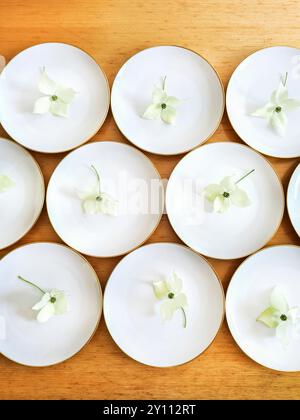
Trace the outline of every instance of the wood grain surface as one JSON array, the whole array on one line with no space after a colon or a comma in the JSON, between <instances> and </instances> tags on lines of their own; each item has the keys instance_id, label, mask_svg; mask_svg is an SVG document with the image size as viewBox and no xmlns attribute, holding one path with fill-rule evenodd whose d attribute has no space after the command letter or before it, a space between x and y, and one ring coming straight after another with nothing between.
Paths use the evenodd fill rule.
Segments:
<instances>
[{"instance_id":1,"label":"wood grain surface","mask_svg":"<svg viewBox=\"0 0 300 420\"><path fill-rule=\"evenodd\" d=\"M0 51L8 60L22 50L34 44L52 41L71 43L87 51L99 62L106 73L111 84L119 68L133 54L152 45L175 44L193 49L208 59L220 74L225 87L233 70L246 56L258 49L274 45L300 46L300 0L206 0L166 0L162 1L114 0L71 0L28 1L0 0ZM0 398L5 399L83 399L134 399L138 398L169 399L300 399L300 373L288 374L275 372L261 367L244 355L233 340L225 322L213 345L202 355L192 362L176 368L160 369L143 366L132 360L120 351L111 338L102 319L99 327L91 342L77 355L65 363L50 368L29 368L18 365L0 356ZM0 252L0 257L21 244L39 241L60 241L51 226L45 209L31 232L16 245ZM286 213L282 225L270 244L300 244ZM290 177L298 163L298 159L282 159L268 158L281 177L285 191ZM111 272L121 258L104 259L88 258L99 275L103 289ZM92 141L111 140L126 141L117 128L110 112L107 120ZM233 272L243 260L231 261L210 260L220 277L226 290ZM47 183L52 172L65 154L49 155L32 153L41 166ZM158 228L148 242L172 241L180 242L170 225L165 215ZM148 154L163 177L167 178L181 157L161 157ZM240 141L225 115L219 128L210 141ZM4 130L0 128L0 135L8 137Z\"/></svg>"}]
</instances>

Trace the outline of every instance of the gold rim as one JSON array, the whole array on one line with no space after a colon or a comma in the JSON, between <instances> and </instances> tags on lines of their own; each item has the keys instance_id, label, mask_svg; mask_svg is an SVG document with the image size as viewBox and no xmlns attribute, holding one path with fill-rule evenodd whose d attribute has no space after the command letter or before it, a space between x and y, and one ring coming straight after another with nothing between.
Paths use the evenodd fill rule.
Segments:
<instances>
[{"instance_id":1,"label":"gold rim","mask_svg":"<svg viewBox=\"0 0 300 420\"><path fill-rule=\"evenodd\" d=\"M118 267L131 253L123 257L114 268L107 281L105 287L103 297L103 315L107 329L113 341L120 350L127 356L131 359L145 366L148 366L160 369L166 369L179 366L185 365L192 362L206 352L212 345L216 339L222 327L224 321L225 315L225 294L224 290L223 285L215 269L209 261L205 257L198 253L193 250L187 246L179 243L169 242L156 242L144 245L143 247L153 246L159 244L167 244L184 248L191 252L195 254L207 263L215 275L220 287L223 299L222 300L222 315L219 326L215 335L207 347L198 354L198 355L187 361L179 364L167 366L155 366L144 363L136 359L131 356L120 347L116 342L112 334L106 321L105 310L105 303L106 289L114 273Z\"/></svg>"},{"instance_id":2,"label":"gold rim","mask_svg":"<svg viewBox=\"0 0 300 420\"><path fill-rule=\"evenodd\" d=\"M201 146L202 148L211 146L217 144L232 144L232 145L246 148L259 156L259 157L264 159L271 168L276 176L281 190L282 196L282 206L281 215L278 224L276 225L274 233L272 233L271 237L261 246L257 249L250 253L252 254L255 253L266 246L274 237L278 231L281 225L283 219L285 207L285 196L283 186L278 174L276 170L266 158L258 152L247 145L242 144L230 141L226 141L222 142L215 142L211 143ZM205 256L205 257L210 258L222 260L222 261L235 260L249 256L249 253L236 257L226 258L222 258L211 255L208 255L197 250L192 247L181 238L175 229L171 220L170 220L168 208L168 201L167 199L169 182L167 186L166 197L166 210L169 221L174 231L180 240L187 246L195 252ZM173 170L169 179L170 180L174 172L183 159L185 159L194 152L194 150L190 152L180 160Z\"/></svg>"},{"instance_id":3,"label":"gold rim","mask_svg":"<svg viewBox=\"0 0 300 420\"><path fill-rule=\"evenodd\" d=\"M80 349L70 356L65 359L58 362L47 365L32 365L21 363L12 359L2 352L0 353L9 360L17 364L24 366L36 368L44 368L52 366L57 365L71 359L78 354L89 344L96 332L98 328L101 319L103 308L103 295L101 286L99 278L95 270L89 261L81 254L75 250L63 244L58 243L50 241L44 241L40 242L37 242L24 244L7 253L7 254L0 259L1 263L8 255L24 247L39 244L52 244L58 246L63 247L69 250L79 256L83 261L87 263L91 270L91 271L95 277L96 283L98 285L100 302L99 300L99 307L100 309L98 318L94 329L92 333L88 339L83 345Z\"/></svg>"},{"instance_id":4,"label":"gold rim","mask_svg":"<svg viewBox=\"0 0 300 420\"><path fill-rule=\"evenodd\" d=\"M231 117L228 111L228 89L229 89L232 82L232 80L239 68L247 59L261 51L269 50L275 48L288 48L295 49L299 50L299 54L300 53L300 49L297 47L290 46L286 45L276 45L264 48L255 51L249 55L243 60L241 61L235 69L230 78L227 86L226 93L226 109L228 118L231 125L235 132L243 142L247 144L250 147L260 153L265 155L266 156L278 158L283 159L289 159L296 158L300 156L300 151L299 154L288 156L280 156L273 154L271 155L258 149L253 146L241 136L235 126L232 122Z\"/></svg>"},{"instance_id":5,"label":"gold rim","mask_svg":"<svg viewBox=\"0 0 300 420\"><path fill-rule=\"evenodd\" d=\"M103 143L112 143L119 144L125 147L130 148L141 155L148 160L157 175L157 179L159 180L161 186L162 194L162 202L160 208L160 214L158 215L158 219L156 225L150 233L141 243L137 245L133 248L119 254L107 255L103 256L99 255L94 255L88 254L78 249L74 248L71 244L64 240L62 236L58 233L51 218L49 209L48 200L48 190L53 176L56 170L69 155L66 156L62 159L54 170L49 181L47 190L46 199L46 207L48 216L52 227L61 240L65 243L71 248L75 250L79 253L83 253L85 255L89 257L98 258L110 258L119 257L127 254L135 250L144 244L153 234L156 230L159 225L163 215L164 209L165 200L164 195L164 188L160 174L150 158L147 157L144 153L132 146L122 142L103 140L105 141L98 141L90 144ZM87 147L90 145L84 145L80 147Z\"/></svg>"},{"instance_id":6,"label":"gold rim","mask_svg":"<svg viewBox=\"0 0 300 420\"><path fill-rule=\"evenodd\" d=\"M35 165L39 172L41 177L42 193L42 203L39 211L38 212L37 216L29 227L18 239L2 248L0 248L0 251L4 250L9 247L14 245L25 236L27 235L37 222L42 212L45 200L45 183L43 174L39 165L35 158L22 146L14 141L4 138L0 137L0 141L6 141L11 143L22 149L23 152L32 159L32 161Z\"/></svg>"},{"instance_id":7,"label":"gold rim","mask_svg":"<svg viewBox=\"0 0 300 420\"><path fill-rule=\"evenodd\" d=\"M291 181L292 179L295 175L297 170L299 170L300 166L300 164L298 164L294 170L290 178L287 190L286 199L286 205L289 218L290 221L297 235L299 236L299 234L293 222L293 220L291 216L289 205L289 200L291 185Z\"/></svg>"},{"instance_id":8,"label":"gold rim","mask_svg":"<svg viewBox=\"0 0 300 420\"><path fill-rule=\"evenodd\" d=\"M249 355L239 344L235 338L232 332L227 319L227 295L229 291L235 276L240 269L247 261L253 257L256 257L257 254L261 253L273 248L284 247L291 247L300 249L300 246L295 245L291 244L280 244L278 245L274 245L266 247L257 251L251 255L246 258L237 268L234 272L230 280L229 284L227 288L225 303L225 309L227 325L231 335L237 345L243 353L257 364L267 369L279 372L293 373L300 372L300 370L280 370L268 367L262 364Z\"/></svg>"},{"instance_id":9,"label":"gold rim","mask_svg":"<svg viewBox=\"0 0 300 420\"><path fill-rule=\"evenodd\" d=\"M214 66L204 57L200 54L193 50L189 48L178 45L160 45L158 46L150 47L142 50L131 56L129 59L125 61L116 75L114 81L112 85L111 94L111 111L115 122L119 130L124 137L135 146L141 150L145 152L160 156L176 156L181 155L194 150L209 140L215 133L218 129L221 123L225 110L225 91L224 86L220 77L220 76ZM191 52L195 54L201 58L209 65L216 75L221 87L222 95L222 110L221 115L219 119L215 128L208 137L201 141L200 143L193 147L176 153L160 153L145 149L140 146L135 142L127 137L123 132L119 126L114 114L112 100L113 92L115 81L119 73L124 66L134 57L142 52L152 49L161 47L172 47L181 48Z\"/></svg>"},{"instance_id":10,"label":"gold rim","mask_svg":"<svg viewBox=\"0 0 300 420\"><path fill-rule=\"evenodd\" d=\"M46 42L44 43L36 44L21 51L8 62L5 67L6 67L21 53L37 46L51 44L58 44L63 45L70 46L77 49L81 51L91 58L95 63L98 67L100 71L103 75L106 83L107 92L108 96L107 108L105 112L104 116L100 123L98 127L91 136L90 136L81 143L73 147L62 150L50 152L48 151L43 151L36 149L31 148L25 145L19 140L11 136L13 140L22 146L27 148L27 149L35 152L42 153L49 155L68 152L77 148L83 145L91 140L97 133L103 125L107 117L109 111L110 103L110 89L108 79L105 73L99 63L95 60L93 56L92 56L84 50L73 44L64 43L60 42ZM1 120L1 124L5 130L10 135L6 128L5 124ZM0 80L1 78L1 72L0 74Z\"/></svg>"}]
</instances>

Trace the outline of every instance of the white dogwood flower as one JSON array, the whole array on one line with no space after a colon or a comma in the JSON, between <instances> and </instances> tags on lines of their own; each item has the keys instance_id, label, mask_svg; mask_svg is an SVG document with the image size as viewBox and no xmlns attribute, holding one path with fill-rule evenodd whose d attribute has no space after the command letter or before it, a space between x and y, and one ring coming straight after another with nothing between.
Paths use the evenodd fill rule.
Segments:
<instances>
[{"instance_id":1,"label":"white dogwood flower","mask_svg":"<svg viewBox=\"0 0 300 420\"><path fill-rule=\"evenodd\" d=\"M159 300L163 300L160 309L163 320L170 320L173 316L174 312L178 310L178 309L182 310L184 317L184 327L186 327L186 317L185 308L188 304L186 295L182 291L183 286L182 281L176 273L174 273L171 279L162 280L153 282L153 286L155 295Z\"/></svg>"},{"instance_id":2,"label":"white dogwood flower","mask_svg":"<svg viewBox=\"0 0 300 420\"><path fill-rule=\"evenodd\" d=\"M165 123L169 124L173 124L175 121L177 112L176 107L180 102L176 97L172 96L168 96L166 90L165 86L166 82L166 77L163 78L163 84L162 88L155 86L152 96L152 104L149 105L143 115L143 118L148 119L162 119Z\"/></svg>"},{"instance_id":3,"label":"white dogwood flower","mask_svg":"<svg viewBox=\"0 0 300 420\"><path fill-rule=\"evenodd\" d=\"M266 105L252 113L251 115L256 117L265 118L270 124L273 128L279 132L279 134L283 134L288 121L287 113L295 110L300 107L300 101L290 98L289 97L287 86L287 82L288 74L286 73L285 79L281 78L278 88L272 93L270 100Z\"/></svg>"},{"instance_id":4,"label":"white dogwood flower","mask_svg":"<svg viewBox=\"0 0 300 420\"><path fill-rule=\"evenodd\" d=\"M43 323L47 322L52 316L57 315L62 315L68 311L68 301L66 295L63 291L57 289L53 289L49 291L45 291L35 284L31 282L20 276L18 276L19 279L36 288L43 294L41 300L31 308L35 311L38 311L37 318L38 322Z\"/></svg>"},{"instance_id":5,"label":"white dogwood flower","mask_svg":"<svg viewBox=\"0 0 300 420\"><path fill-rule=\"evenodd\" d=\"M65 117L69 117L69 111L70 105L73 101L76 93L72 88L66 87L57 83L50 79L44 68L43 70L38 84L38 88L41 93L45 95L36 100L33 112L37 114L44 114L50 112L54 115Z\"/></svg>"},{"instance_id":6,"label":"white dogwood flower","mask_svg":"<svg viewBox=\"0 0 300 420\"><path fill-rule=\"evenodd\" d=\"M253 169L237 181L235 182L232 176L228 176L223 178L219 184L211 184L207 186L204 190L204 195L208 201L213 202L213 208L214 212L223 213L227 211L232 204L238 207L244 207L249 206L251 202L246 192L240 188L239 188L238 184L255 170Z\"/></svg>"},{"instance_id":7,"label":"white dogwood flower","mask_svg":"<svg viewBox=\"0 0 300 420\"><path fill-rule=\"evenodd\" d=\"M299 313L299 308L297 307L290 308L287 302L284 294L281 288L277 286L273 290L270 297L270 306L264 311L260 315L256 320L265 324L269 328L276 329L276 334L277 338L281 341L284 346L288 345L293 335L296 328L299 327L300 319L298 315Z\"/></svg>"},{"instance_id":8,"label":"white dogwood flower","mask_svg":"<svg viewBox=\"0 0 300 420\"><path fill-rule=\"evenodd\" d=\"M82 201L82 205L85 213L92 215L100 213L113 216L117 216L118 206L118 202L112 197L108 194L102 191L101 188L100 175L96 168L92 165L91 167L95 173L96 177L97 183L85 192L77 191L79 197Z\"/></svg>"}]
</instances>

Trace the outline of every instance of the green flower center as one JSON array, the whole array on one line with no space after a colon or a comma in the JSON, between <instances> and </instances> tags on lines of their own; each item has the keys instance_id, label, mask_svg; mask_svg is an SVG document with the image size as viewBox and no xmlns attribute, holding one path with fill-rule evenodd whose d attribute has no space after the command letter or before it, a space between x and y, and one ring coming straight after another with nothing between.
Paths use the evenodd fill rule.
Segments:
<instances>
[{"instance_id":1,"label":"green flower center","mask_svg":"<svg viewBox=\"0 0 300 420\"><path fill-rule=\"evenodd\" d=\"M51 297L50 301L51 303L55 303L56 302L56 298L55 297Z\"/></svg>"},{"instance_id":2,"label":"green flower center","mask_svg":"<svg viewBox=\"0 0 300 420\"><path fill-rule=\"evenodd\" d=\"M287 316L284 314L283 313L280 317L281 320L283 321L287 321Z\"/></svg>"},{"instance_id":3,"label":"green flower center","mask_svg":"<svg viewBox=\"0 0 300 420\"><path fill-rule=\"evenodd\" d=\"M231 195L227 192L224 192L223 195L223 197L227 198Z\"/></svg>"},{"instance_id":4,"label":"green flower center","mask_svg":"<svg viewBox=\"0 0 300 420\"><path fill-rule=\"evenodd\" d=\"M56 101L58 98L58 96L56 95L52 95L51 98L52 101Z\"/></svg>"},{"instance_id":5,"label":"green flower center","mask_svg":"<svg viewBox=\"0 0 300 420\"><path fill-rule=\"evenodd\" d=\"M275 112L278 113L280 113L282 111L282 107L278 106L275 108Z\"/></svg>"},{"instance_id":6,"label":"green flower center","mask_svg":"<svg viewBox=\"0 0 300 420\"><path fill-rule=\"evenodd\" d=\"M175 293L170 292L168 295L169 300L170 299L173 299L175 295L173 294Z\"/></svg>"},{"instance_id":7,"label":"green flower center","mask_svg":"<svg viewBox=\"0 0 300 420\"><path fill-rule=\"evenodd\" d=\"M162 103L161 106L162 109L164 109L168 106L164 103Z\"/></svg>"},{"instance_id":8,"label":"green flower center","mask_svg":"<svg viewBox=\"0 0 300 420\"><path fill-rule=\"evenodd\" d=\"M102 201L102 198L99 194L96 198L96 201Z\"/></svg>"}]
</instances>

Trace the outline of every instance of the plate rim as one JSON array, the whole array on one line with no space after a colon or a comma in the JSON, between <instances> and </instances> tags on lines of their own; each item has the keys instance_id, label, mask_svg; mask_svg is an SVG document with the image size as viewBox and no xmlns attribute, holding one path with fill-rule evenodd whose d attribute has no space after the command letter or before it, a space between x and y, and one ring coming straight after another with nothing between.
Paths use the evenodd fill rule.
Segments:
<instances>
[{"instance_id":1,"label":"plate rim","mask_svg":"<svg viewBox=\"0 0 300 420\"><path fill-rule=\"evenodd\" d=\"M187 245L181 243L166 241L161 242L153 242L143 245L138 248L127 254L117 263L106 282L103 294L103 316L107 330L112 340L119 350L132 360L144 366L152 367L158 369L164 369L173 368L178 366L182 366L188 364L192 362L198 358L203 354L213 345L219 334L224 324L225 317L226 311L225 313L226 297L224 287L222 282L216 270L213 266L204 256L188 247ZM119 345L114 339L110 329L106 320L105 310L106 294L106 290L109 283L113 275L123 260L139 249L152 246L159 245L161 244L164 245L169 245L181 247L196 255L206 262L211 269L215 276L219 285L221 291L222 297L222 314L219 326L216 333L211 341L206 348L197 355L191 359L186 361L179 364L164 366L160 366L147 364L136 359L131 356L123 349Z\"/></svg>"},{"instance_id":2,"label":"plate rim","mask_svg":"<svg viewBox=\"0 0 300 420\"><path fill-rule=\"evenodd\" d=\"M65 359L58 362L53 363L46 365L35 365L25 364L17 361L9 357L4 353L0 350L0 355L4 356L7 359L19 365L24 366L35 368L43 368L58 365L67 361L71 359L77 355L90 343L97 331L103 314L103 309L104 297L100 280L98 275L92 264L80 253L74 249L64 244L58 242L50 241L39 241L35 242L31 242L23 244L15 248L0 258L0 263L8 256L12 253L24 247L35 245L45 244L59 246L67 249L75 254L81 258L91 269L92 274L95 278L99 291L100 302L100 307L99 316L96 323L95 327L92 333L88 339L79 350L70 356Z\"/></svg>"},{"instance_id":3,"label":"plate rim","mask_svg":"<svg viewBox=\"0 0 300 420\"><path fill-rule=\"evenodd\" d=\"M18 239L2 248L0 245L0 251L4 250L9 247L14 245L28 234L35 225L39 219L41 215L45 202L46 191L44 175L43 174L40 166L38 162L26 148L15 141L13 140L2 137L0 137L0 142L2 141L6 141L11 143L16 146L22 149L25 154L29 156L32 160L33 164L35 165L38 170L40 174L42 189L42 203L38 212L37 216L33 222L30 226Z\"/></svg>"},{"instance_id":4,"label":"plate rim","mask_svg":"<svg viewBox=\"0 0 300 420\"><path fill-rule=\"evenodd\" d=\"M246 148L250 150L254 153L258 155L266 161L273 171L279 183L282 195L282 207L281 216L279 222L271 236L261 247L254 251L250 254L243 255L235 257L230 257L222 258L211 255L206 254L196 250L186 243L177 233L169 216L168 205L168 194L169 182L173 173L182 161L182 160L187 158L191 154L197 151L200 147L191 151L187 154L177 163L172 172L169 178L166 190L165 197L165 203L167 216L173 230L180 240L187 246L195 252L198 253L207 258L211 258L216 259L223 261L235 260L247 257L252 255L262 249L274 238L278 231L281 225L284 216L285 206L285 195L283 186L280 178L277 171L269 161L266 157L256 150L252 148L246 144L242 144L235 141L218 141L216 142L211 142L201 146L201 148L208 147L212 145L221 144L230 144L235 146L240 146Z\"/></svg>"},{"instance_id":5,"label":"plate rim","mask_svg":"<svg viewBox=\"0 0 300 420\"><path fill-rule=\"evenodd\" d=\"M109 140L98 140L91 143L85 144L73 150L69 153L62 159L59 162L53 171L49 180L47 188L46 197L46 209L50 224L55 232L58 236L69 248L73 249L79 253L89 257L96 258L111 258L123 256L127 254L132 252L146 243L151 237L154 233L158 227L162 219L164 213L165 201L165 192L163 187L163 181L160 174L158 170L150 158L141 151L132 145L121 142L123 141ZM72 153L79 149L97 143L113 143L120 144L124 146L128 147L140 154L148 160L153 168L162 187L162 202L160 207L161 209L157 222L155 226L151 232L141 243L137 245L133 248L120 254L106 255L103 256L87 254L75 248L63 239L60 234L56 231L50 215L48 199L48 191L50 183L55 172L59 165Z\"/></svg>"},{"instance_id":6,"label":"plate rim","mask_svg":"<svg viewBox=\"0 0 300 420\"><path fill-rule=\"evenodd\" d=\"M272 45L272 46L261 48L254 51L245 57L236 67L230 77L227 85L226 92L226 111L230 124L234 131L243 142L254 150L265 156L278 158L281 159L289 159L296 158L300 157L300 153L295 155L283 156L273 154L269 154L264 152L259 149L252 146L241 136L235 126L232 122L231 115L228 111L228 92L230 87L231 89L232 80L239 68L247 59L256 54L260 52L265 50L269 50L277 48L289 48L299 50L300 55L300 48L295 46L289 45Z\"/></svg>"},{"instance_id":7,"label":"plate rim","mask_svg":"<svg viewBox=\"0 0 300 420\"><path fill-rule=\"evenodd\" d=\"M240 345L237 341L230 327L231 325L229 321L228 322L227 311L228 305L227 300L227 296L232 286L233 281L234 277L237 273L243 264L244 265L250 258L254 257L255 258L257 254L275 248L297 248L300 252L300 246L298 245L285 243L283 244L276 244L264 247L265 248L260 249L252 254L242 261L240 265L236 268L230 280L226 291L225 302L225 312L226 322L230 333L235 343L238 347L246 356L257 364L261 366L266 369L276 372L295 373L300 372L300 368L296 370L287 370L277 369L264 365L256 360L247 353Z\"/></svg>"},{"instance_id":8,"label":"plate rim","mask_svg":"<svg viewBox=\"0 0 300 420\"><path fill-rule=\"evenodd\" d=\"M293 180L296 175L296 173L300 171L300 164L299 162L293 171L288 184L286 196L286 206L289 219L292 225L294 230L299 237L300 237L300 232L296 227L291 216L290 204L291 188L292 188L291 184Z\"/></svg>"},{"instance_id":9,"label":"plate rim","mask_svg":"<svg viewBox=\"0 0 300 420\"><path fill-rule=\"evenodd\" d=\"M111 110L114 122L123 136L133 145L139 149L144 152L153 154L159 156L176 156L185 154L197 148L208 141L216 132L219 128L221 124L222 120L224 116L226 105L226 97L224 85L220 76L218 72L214 66L202 55L196 51L190 48L181 45L171 44L163 44L161 45L156 45L145 48L140 50L132 55L127 59L123 63L117 72L113 81L111 90L110 105ZM186 50L195 54L202 59L209 65L216 75L220 85L222 94L222 109L221 116L216 126L206 139L199 143L195 146L179 152L173 153L168 153L156 152L143 148L131 139L125 135L119 126L116 118L114 113L112 97L116 79L123 68L132 58L143 52L152 49L159 48L162 47L173 47L182 49Z\"/></svg>"},{"instance_id":10,"label":"plate rim","mask_svg":"<svg viewBox=\"0 0 300 420\"><path fill-rule=\"evenodd\" d=\"M43 151L26 146L14 137L7 131L6 126L3 122L3 120L1 117L1 124L7 134L13 138L15 142L22 146L31 151L45 154L50 155L61 153L69 152L89 142L98 132L101 129L107 118L110 107L111 92L109 83L108 78L102 67L90 53L74 44L63 42L55 42L48 41L50 42L44 42L37 44L32 45L20 51L7 62L6 63L5 68L20 54L26 51L38 46L51 44L54 45L61 45L70 46L79 50L84 53L92 59L98 67L100 71L103 75L105 80L106 90L107 88L108 99L106 107L106 111L102 120L95 132L81 143L80 144L70 148L64 149L57 151ZM3 78L3 71L0 74L0 82L1 80L1 74Z\"/></svg>"}]
</instances>

